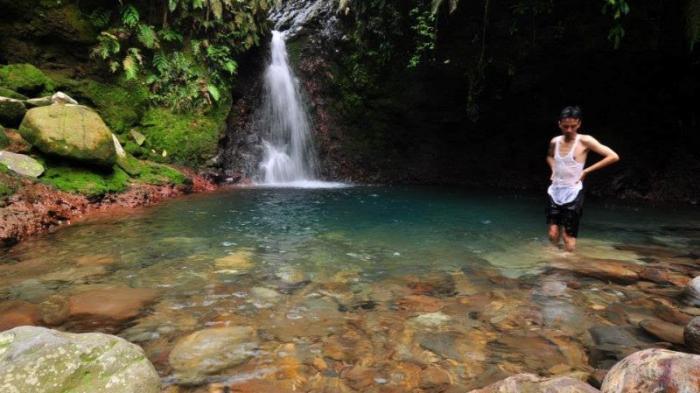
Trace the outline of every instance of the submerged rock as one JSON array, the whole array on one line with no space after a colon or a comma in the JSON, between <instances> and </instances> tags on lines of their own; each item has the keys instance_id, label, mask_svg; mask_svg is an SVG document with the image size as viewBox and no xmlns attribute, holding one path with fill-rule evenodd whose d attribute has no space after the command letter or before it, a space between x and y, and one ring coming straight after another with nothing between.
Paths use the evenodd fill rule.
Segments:
<instances>
[{"instance_id":1,"label":"submerged rock","mask_svg":"<svg viewBox=\"0 0 700 393\"><path fill-rule=\"evenodd\" d=\"M595 393L600 391L577 379L567 377L545 378L539 377L533 374L517 374L483 388L470 391L469 393L565 393Z\"/></svg>"},{"instance_id":2,"label":"submerged rock","mask_svg":"<svg viewBox=\"0 0 700 393\"><path fill-rule=\"evenodd\" d=\"M683 335L686 347L693 353L700 354L700 317L695 317L684 327Z\"/></svg>"},{"instance_id":3,"label":"submerged rock","mask_svg":"<svg viewBox=\"0 0 700 393\"><path fill-rule=\"evenodd\" d=\"M21 175L35 178L40 176L44 171L44 167L36 160L26 155L14 153L7 151L0 151L0 163L5 165L11 170Z\"/></svg>"},{"instance_id":4,"label":"submerged rock","mask_svg":"<svg viewBox=\"0 0 700 393\"><path fill-rule=\"evenodd\" d=\"M114 393L160 393L160 380L153 366L147 359L141 348L118 337L99 333L73 334L60 332L45 328L24 326L0 333L0 392L36 393L63 392L87 393L91 392Z\"/></svg>"},{"instance_id":5,"label":"submerged rock","mask_svg":"<svg viewBox=\"0 0 700 393\"><path fill-rule=\"evenodd\" d=\"M57 155L107 166L112 166L116 160L116 152L112 137L112 133L97 113L91 109L84 106L70 105L53 105L30 109L25 116L19 130L25 139L44 153Z\"/></svg>"},{"instance_id":6,"label":"submerged rock","mask_svg":"<svg viewBox=\"0 0 700 393\"><path fill-rule=\"evenodd\" d=\"M670 343L682 345L684 343L683 334L683 327L670 323L656 319L646 319L639 322L640 327L652 335L661 339L662 340Z\"/></svg>"},{"instance_id":7,"label":"submerged rock","mask_svg":"<svg viewBox=\"0 0 700 393\"><path fill-rule=\"evenodd\" d=\"M575 258L573 259L564 259L556 261L551 265L555 268L570 271L579 275L595 278L605 281L611 281L626 284L637 282L640 278L638 273L641 269L641 266L623 261L592 258Z\"/></svg>"},{"instance_id":8,"label":"submerged rock","mask_svg":"<svg viewBox=\"0 0 700 393\"><path fill-rule=\"evenodd\" d=\"M116 288L94 289L71 296L69 300L69 313L71 319L75 319L77 323L85 324L89 326L100 326L115 325L136 317L140 314L142 308L153 302L159 293L153 289L120 287Z\"/></svg>"},{"instance_id":9,"label":"submerged rock","mask_svg":"<svg viewBox=\"0 0 700 393\"><path fill-rule=\"evenodd\" d=\"M23 301L18 301L16 300L3 303L0 303L0 331L10 329L18 326L29 325L36 325L40 320L38 308L36 305ZM1 352L2 345L0 342L0 354Z\"/></svg>"},{"instance_id":10,"label":"submerged rock","mask_svg":"<svg viewBox=\"0 0 700 393\"><path fill-rule=\"evenodd\" d=\"M175 378L179 383L190 384L201 383L209 375L225 369L239 365L245 362L253 355L253 351L258 347L256 334L253 328L245 326L210 328L195 332L179 340L169 355L169 362L175 372Z\"/></svg>"},{"instance_id":11,"label":"submerged rock","mask_svg":"<svg viewBox=\"0 0 700 393\"><path fill-rule=\"evenodd\" d=\"M683 299L684 303L690 306L694 306L695 307L700 306L700 276L694 278L688 283L686 287L683 295Z\"/></svg>"},{"instance_id":12,"label":"submerged rock","mask_svg":"<svg viewBox=\"0 0 700 393\"><path fill-rule=\"evenodd\" d=\"M660 349L646 349L632 354L615 365L607 374L601 388L602 393L636 393L659 392L700 392L700 356Z\"/></svg>"}]
</instances>

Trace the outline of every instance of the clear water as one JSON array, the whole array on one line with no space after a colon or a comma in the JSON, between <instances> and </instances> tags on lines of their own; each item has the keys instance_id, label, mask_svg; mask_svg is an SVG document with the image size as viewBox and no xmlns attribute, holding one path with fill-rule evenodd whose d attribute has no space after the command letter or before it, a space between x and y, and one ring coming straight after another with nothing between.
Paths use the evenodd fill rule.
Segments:
<instances>
[{"instance_id":1,"label":"clear water","mask_svg":"<svg viewBox=\"0 0 700 393\"><path fill-rule=\"evenodd\" d=\"M635 287L608 286L594 280L577 291L567 290L566 279L551 275L547 268L552 261L566 256L546 243L543 198L470 192L443 188L399 187L355 187L324 189L241 188L170 201L159 206L130 213L128 217L96 217L22 243L0 254L0 294L3 302L20 300L39 305L51 296L70 296L85 289L114 286L158 289L159 299L137 318L109 330L142 345L164 378L170 374L165 354L178 338L200 328L241 324L252 325L261 330L261 353L241 369L222 371L219 377L232 378L264 364L275 369L279 345L295 343L297 357L307 357L350 326L392 321L390 325L412 330L410 338L390 339L367 355L379 362L396 362L396 351L426 347L411 341L424 331L454 332L469 337L477 332L490 340L477 358L479 375L506 362L521 371L541 372L559 363L526 352L543 350L540 345L517 347L518 340L510 341L506 338L565 331L581 346L588 345L584 330L595 325L617 323L606 319L605 308L641 292ZM674 255L686 255L700 248L700 215L695 208L664 209L587 203L583 219L577 256L596 258L611 258L643 264L651 256L639 251L620 250L622 245L658 248ZM415 294L424 295L441 304L440 312L450 317L451 322L437 327L417 327L410 320L430 310L401 306ZM497 310L510 310L512 303L538 313L541 325L503 329ZM103 273L83 276L75 260L90 255L114 259ZM472 387L501 375L497 373L482 378L461 373L454 384ZM271 289L278 295L275 301L255 296L255 288ZM80 331L95 329L69 322L59 328ZM455 284L447 290L435 289L446 278ZM240 257L232 264L220 260L232 255ZM496 314L483 321L472 316ZM554 288L555 298L542 297ZM442 364L449 372L457 373L448 363ZM317 347L310 353L301 344ZM367 334L373 337L371 326L364 326ZM389 378L378 369L377 378ZM60 272L69 272L68 277L60 278Z\"/></svg>"}]
</instances>

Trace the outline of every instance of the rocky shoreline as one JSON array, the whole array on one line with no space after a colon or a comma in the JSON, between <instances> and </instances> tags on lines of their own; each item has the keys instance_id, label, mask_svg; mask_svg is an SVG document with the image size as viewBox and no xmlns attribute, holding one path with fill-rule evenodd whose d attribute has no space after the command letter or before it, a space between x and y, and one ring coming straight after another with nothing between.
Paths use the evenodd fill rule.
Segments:
<instances>
[{"instance_id":1,"label":"rocky shoreline","mask_svg":"<svg viewBox=\"0 0 700 393\"><path fill-rule=\"evenodd\" d=\"M190 182L184 185L166 184L161 185L133 183L125 192L105 194L99 197L93 197L61 191L46 185L26 180L17 192L7 199L5 206L0 208L0 246L11 246L31 236L51 231L85 217L94 212L106 212L151 205L186 194L212 191L218 188L217 184L191 171L181 168L180 171L187 173Z\"/></svg>"}]
</instances>

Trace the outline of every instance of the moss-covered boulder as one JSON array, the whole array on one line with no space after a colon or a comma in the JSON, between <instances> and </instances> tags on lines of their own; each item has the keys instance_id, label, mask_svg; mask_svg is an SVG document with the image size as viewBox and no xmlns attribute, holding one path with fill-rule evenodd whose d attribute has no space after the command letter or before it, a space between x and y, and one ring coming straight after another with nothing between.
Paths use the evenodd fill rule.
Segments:
<instances>
[{"instance_id":1,"label":"moss-covered boulder","mask_svg":"<svg viewBox=\"0 0 700 393\"><path fill-rule=\"evenodd\" d=\"M21 175L35 178L40 176L44 171L43 165L36 160L26 155L14 153L6 151L0 151L0 163L4 165L12 171Z\"/></svg>"},{"instance_id":2,"label":"moss-covered boulder","mask_svg":"<svg viewBox=\"0 0 700 393\"><path fill-rule=\"evenodd\" d=\"M0 333L0 390L10 392L62 392L85 393L92 392L115 393L133 392L146 393L160 393L160 383L159 376L141 348L115 336L99 333L72 334L39 327L23 326Z\"/></svg>"},{"instance_id":3,"label":"moss-covered boulder","mask_svg":"<svg viewBox=\"0 0 700 393\"><path fill-rule=\"evenodd\" d=\"M128 188L130 180L129 175L116 165L112 169L98 170L92 168L48 161L46 165L46 170L44 174L40 179L44 183L66 192L77 193L88 196L98 196L110 193L116 193L124 191Z\"/></svg>"},{"instance_id":4,"label":"moss-covered boulder","mask_svg":"<svg viewBox=\"0 0 700 393\"><path fill-rule=\"evenodd\" d=\"M19 100L26 100L29 98L12 90L2 87L0 87L0 96L5 97L11 98Z\"/></svg>"},{"instance_id":5,"label":"moss-covered boulder","mask_svg":"<svg viewBox=\"0 0 700 393\"><path fill-rule=\"evenodd\" d=\"M19 129L21 135L31 144L45 153L98 164L105 166L112 166L116 161L116 152L111 132L98 114L89 108L77 105L53 105L49 106L34 108L28 111Z\"/></svg>"},{"instance_id":6,"label":"moss-covered boulder","mask_svg":"<svg viewBox=\"0 0 700 393\"><path fill-rule=\"evenodd\" d=\"M163 161L172 162L190 166L198 166L203 164L209 159L215 156L217 152L219 138L225 128L225 120L228 113L228 105L220 104L218 108L207 114L189 113L175 113L165 108L151 108L145 114L142 120L143 128L141 129L146 138L146 147L156 152L151 157Z\"/></svg>"},{"instance_id":7,"label":"moss-covered boulder","mask_svg":"<svg viewBox=\"0 0 700 393\"><path fill-rule=\"evenodd\" d=\"M0 124L3 124L9 127L17 127L21 122L27 110L24 103L21 101L16 99L0 96Z\"/></svg>"},{"instance_id":8,"label":"moss-covered boulder","mask_svg":"<svg viewBox=\"0 0 700 393\"><path fill-rule=\"evenodd\" d=\"M51 79L46 76L41 70L30 64L11 64L6 66L0 66L0 86L13 91L29 96L33 96L43 92L50 92L54 85Z\"/></svg>"}]
</instances>

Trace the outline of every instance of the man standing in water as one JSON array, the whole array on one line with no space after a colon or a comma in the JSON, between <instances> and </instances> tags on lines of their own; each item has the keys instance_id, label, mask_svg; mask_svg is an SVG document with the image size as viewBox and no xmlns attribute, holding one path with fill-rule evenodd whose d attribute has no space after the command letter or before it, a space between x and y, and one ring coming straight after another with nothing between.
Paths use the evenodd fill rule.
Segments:
<instances>
[{"instance_id":1,"label":"man standing in water","mask_svg":"<svg viewBox=\"0 0 700 393\"><path fill-rule=\"evenodd\" d=\"M548 189L548 204L546 212L549 239L555 245L559 245L560 236L563 236L564 246L567 251L571 252L575 249L582 209L584 192L582 182L588 174L592 172L617 162L619 158L618 154L608 147L603 145L590 135L578 134L582 120L582 113L580 108L576 106L563 108L558 123L562 135L555 137L550 141L548 153L546 160L552 171L551 179L552 183ZM605 158L584 169L589 150L599 154Z\"/></svg>"}]
</instances>

